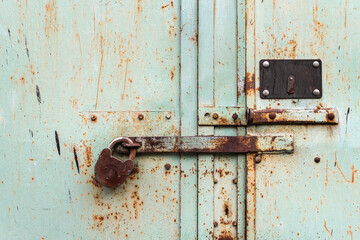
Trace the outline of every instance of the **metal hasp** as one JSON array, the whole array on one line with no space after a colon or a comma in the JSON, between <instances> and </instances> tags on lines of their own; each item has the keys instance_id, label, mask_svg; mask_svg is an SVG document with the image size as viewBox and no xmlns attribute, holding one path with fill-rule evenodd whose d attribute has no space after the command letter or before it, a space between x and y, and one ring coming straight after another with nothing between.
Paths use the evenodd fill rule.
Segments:
<instances>
[{"instance_id":1,"label":"metal hasp","mask_svg":"<svg viewBox=\"0 0 360 240\"><path fill-rule=\"evenodd\" d=\"M128 137L135 143L139 143L142 145L137 149L137 153L239 153L262 152L291 153L294 149L293 136L289 135L271 135L269 136L186 136L164 137ZM119 145L115 148L115 152L120 153L127 153L126 144Z\"/></svg>"},{"instance_id":2,"label":"metal hasp","mask_svg":"<svg viewBox=\"0 0 360 240\"><path fill-rule=\"evenodd\" d=\"M323 108L321 109L264 109L262 110L248 109L247 117L248 121L248 125L265 124L338 124L339 120L339 116L338 112L336 108Z\"/></svg>"},{"instance_id":3,"label":"metal hasp","mask_svg":"<svg viewBox=\"0 0 360 240\"><path fill-rule=\"evenodd\" d=\"M260 60L260 97L264 99L314 99L322 97L322 65L320 59L304 60L278 60L272 59L266 60Z\"/></svg>"}]
</instances>

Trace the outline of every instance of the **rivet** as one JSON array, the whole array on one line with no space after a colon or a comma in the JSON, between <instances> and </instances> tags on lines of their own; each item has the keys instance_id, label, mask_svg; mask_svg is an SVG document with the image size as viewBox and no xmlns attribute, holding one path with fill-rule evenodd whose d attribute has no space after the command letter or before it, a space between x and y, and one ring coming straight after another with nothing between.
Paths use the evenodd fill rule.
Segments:
<instances>
[{"instance_id":1,"label":"rivet","mask_svg":"<svg viewBox=\"0 0 360 240\"><path fill-rule=\"evenodd\" d=\"M237 221L233 221L232 224L233 226L237 226Z\"/></svg>"},{"instance_id":2,"label":"rivet","mask_svg":"<svg viewBox=\"0 0 360 240\"><path fill-rule=\"evenodd\" d=\"M233 181L234 184L237 184L238 183L238 179L236 178L234 178Z\"/></svg>"},{"instance_id":3,"label":"rivet","mask_svg":"<svg viewBox=\"0 0 360 240\"><path fill-rule=\"evenodd\" d=\"M215 185L216 183L217 185L218 181L215 177L214 182Z\"/></svg>"},{"instance_id":4,"label":"rivet","mask_svg":"<svg viewBox=\"0 0 360 240\"><path fill-rule=\"evenodd\" d=\"M138 117L139 120L143 120L144 119L144 115L143 114L139 114Z\"/></svg>"},{"instance_id":5,"label":"rivet","mask_svg":"<svg viewBox=\"0 0 360 240\"><path fill-rule=\"evenodd\" d=\"M275 119L276 117L276 113L275 112L271 112L269 115L270 120L271 119Z\"/></svg>"},{"instance_id":6,"label":"rivet","mask_svg":"<svg viewBox=\"0 0 360 240\"><path fill-rule=\"evenodd\" d=\"M269 91L265 89L264 91L263 89L263 95L265 96L269 96L270 92Z\"/></svg>"},{"instance_id":7,"label":"rivet","mask_svg":"<svg viewBox=\"0 0 360 240\"><path fill-rule=\"evenodd\" d=\"M313 63L313 67L318 68L320 65L321 64L317 61L314 61Z\"/></svg>"},{"instance_id":8,"label":"rivet","mask_svg":"<svg viewBox=\"0 0 360 240\"><path fill-rule=\"evenodd\" d=\"M260 155L256 155L255 157L255 161L257 164L261 162L261 156Z\"/></svg>"},{"instance_id":9,"label":"rivet","mask_svg":"<svg viewBox=\"0 0 360 240\"><path fill-rule=\"evenodd\" d=\"M166 170L170 170L171 166L172 165L168 163L167 162L164 166Z\"/></svg>"},{"instance_id":10,"label":"rivet","mask_svg":"<svg viewBox=\"0 0 360 240\"><path fill-rule=\"evenodd\" d=\"M218 119L219 115L216 113L213 114L213 119Z\"/></svg>"},{"instance_id":11,"label":"rivet","mask_svg":"<svg viewBox=\"0 0 360 240\"><path fill-rule=\"evenodd\" d=\"M328 112L327 117L329 120L334 120L335 117L334 113L329 113Z\"/></svg>"},{"instance_id":12,"label":"rivet","mask_svg":"<svg viewBox=\"0 0 360 240\"><path fill-rule=\"evenodd\" d=\"M92 115L91 117L91 121L96 121L97 120L97 116L96 115Z\"/></svg>"},{"instance_id":13,"label":"rivet","mask_svg":"<svg viewBox=\"0 0 360 240\"><path fill-rule=\"evenodd\" d=\"M210 113L205 113L204 116L208 118L209 116L210 118Z\"/></svg>"},{"instance_id":14,"label":"rivet","mask_svg":"<svg viewBox=\"0 0 360 240\"><path fill-rule=\"evenodd\" d=\"M109 177L104 178L107 180L109 180Z\"/></svg>"},{"instance_id":15,"label":"rivet","mask_svg":"<svg viewBox=\"0 0 360 240\"><path fill-rule=\"evenodd\" d=\"M315 157L314 160L316 163L319 163L321 159L319 158L321 157Z\"/></svg>"},{"instance_id":16,"label":"rivet","mask_svg":"<svg viewBox=\"0 0 360 240\"><path fill-rule=\"evenodd\" d=\"M236 113L235 112L232 116L233 120L236 120L238 118L238 114Z\"/></svg>"},{"instance_id":17,"label":"rivet","mask_svg":"<svg viewBox=\"0 0 360 240\"><path fill-rule=\"evenodd\" d=\"M171 114L169 113L167 113L165 117L167 118L165 119L171 119Z\"/></svg>"},{"instance_id":18,"label":"rivet","mask_svg":"<svg viewBox=\"0 0 360 240\"><path fill-rule=\"evenodd\" d=\"M217 227L218 226L218 222L214 221L213 223L214 227Z\"/></svg>"},{"instance_id":19,"label":"rivet","mask_svg":"<svg viewBox=\"0 0 360 240\"><path fill-rule=\"evenodd\" d=\"M263 67L268 68L270 65L271 64L267 61L264 61L263 63Z\"/></svg>"},{"instance_id":20,"label":"rivet","mask_svg":"<svg viewBox=\"0 0 360 240\"><path fill-rule=\"evenodd\" d=\"M104 167L105 172L108 168L109 167Z\"/></svg>"},{"instance_id":21,"label":"rivet","mask_svg":"<svg viewBox=\"0 0 360 240\"><path fill-rule=\"evenodd\" d=\"M320 95L320 90L318 89L314 89L313 91L313 95L318 96Z\"/></svg>"}]
</instances>

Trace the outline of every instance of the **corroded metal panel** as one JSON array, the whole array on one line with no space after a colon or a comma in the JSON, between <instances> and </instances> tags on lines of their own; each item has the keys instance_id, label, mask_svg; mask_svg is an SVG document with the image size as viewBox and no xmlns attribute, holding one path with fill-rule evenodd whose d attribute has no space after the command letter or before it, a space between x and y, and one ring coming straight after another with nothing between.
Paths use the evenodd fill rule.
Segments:
<instances>
[{"instance_id":1,"label":"corroded metal panel","mask_svg":"<svg viewBox=\"0 0 360 240\"><path fill-rule=\"evenodd\" d=\"M255 222L248 222L248 227L255 226L247 232L250 239L260 239L360 239L359 225L360 183L358 172L359 166L358 130L359 113L357 115L360 88L359 81L360 72L358 67L359 63L358 30L360 26L360 1L321 0L315 1L249 1L247 5L247 59L248 107L255 109L284 109L307 108L311 109L324 108L338 108L338 125L310 125L306 126L290 125L267 125L247 127L249 133L255 134L278 133L294 133L295 151L293 155L263 155L260 163L255 165L256 175L256 211L248 214L256 214ZM280 100L271 100L261 99L259 91L259 74L258 62L262 59L322 59L322 99ZM254 206L251 201L249 206Z\"/></svg>"},{"instance_id":2,"label":"corroded metal panel","mask_svg":"<svg viewBox=\"0 0 360 240\"><path fill-rule=\"evenodd\" d=\"M43 0L4 1L0 3L0 76L1 80L0 97L0 151L1 155L0 186L1 195L0 208L0 239L175 239L179 237L180 211L180 163L178 154L143 156L137 156L135 170L121 187L115 190L102 187L96 182L93 175L94 165L101 150L114 138L120 135L172 136L180 134L180 120L184 119L180 114L180 1L109 0L75 1ZM163 169L166 162L171 164L170 170ZM181 131L186 131L187 125L183 125Z\"/></svg>"}]
</instances>

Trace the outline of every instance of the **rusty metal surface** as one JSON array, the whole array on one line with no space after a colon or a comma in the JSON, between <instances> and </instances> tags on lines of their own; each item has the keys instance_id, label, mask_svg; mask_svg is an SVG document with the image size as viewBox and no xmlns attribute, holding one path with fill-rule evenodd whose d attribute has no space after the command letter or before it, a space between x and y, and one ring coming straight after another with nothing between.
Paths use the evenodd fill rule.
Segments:
<instances>
[{"instance_id":1,"label":"rusty metal surface","mask_svg":"<svg viewBox=\"0 0 360 240\"><path fill-rule=\"evenodd\" d=\"M306 99L321 98L322 94L322 64L320 59L263 59L259 61L260 79L260 97L266 99ZM312 92L316 89L320 91L318 95L316 95ZM264 89L268 91L268 95L263 94ZM318 65L314 66L314 62L318 62ZM269 64L264 66L265 62Z\"/></svg>"},{"instance_id":2,"label":"rusty metal surface","mask_svg":"<svg viewBox=\"0 0 360 240\"><path fill-rule=\"evenodd\" d=\"M247 124L246 119L246 111L244 107L223 107L203 106L199 106L198 111L198 124L202 126L212 125L227 126L243 126Z\"/></svg>"},{"instance_id":3,"label":"rusty metal surface","mask_svg":"<svg viewBox=\"0 0 360 240\"><path fill-rule=\"evenodd\" d=\"M293 146L292 135L273 135L269 136L185 136L163 137L128 137L135 142L141 143L141 146L137 150L138 153L238 153L261 152L292 152L294 147ZM126 153L129 151L120 145L116 147L116 153Z\"/></svg>"},{"instance_id":4,"label":"rusty metal surface","mask_svg":"<svg viewBox=\"0 0 360 240\"><path fill-rule=\"evenodd\" d=\"M266 109L260 110L248 109L248 125L267 124L338 124L339 120L339 116L338 112L336 108L318 108L314 109Z\"/></svg>"}]
</instances>

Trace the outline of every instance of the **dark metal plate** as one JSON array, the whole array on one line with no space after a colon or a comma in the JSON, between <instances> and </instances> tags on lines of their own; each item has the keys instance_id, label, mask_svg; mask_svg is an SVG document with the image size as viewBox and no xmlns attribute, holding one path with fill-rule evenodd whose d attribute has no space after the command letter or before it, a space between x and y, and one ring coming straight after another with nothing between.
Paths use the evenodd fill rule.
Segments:
<instances>
[{"instance_id":1,"label":"dark metal plate","mask_svg":"<svg viewBox=\"0 0 360 240\"><path fill-rule=\"evenodd\" d=\"M307 99L322 98L322 63L320 59L302 60L284 60L264 59L260 61L260 97L264 99Z\"/></svg>"}]
</instances>

